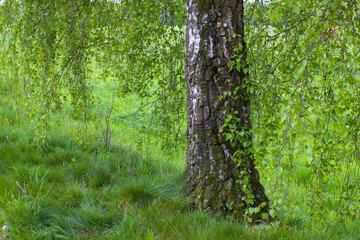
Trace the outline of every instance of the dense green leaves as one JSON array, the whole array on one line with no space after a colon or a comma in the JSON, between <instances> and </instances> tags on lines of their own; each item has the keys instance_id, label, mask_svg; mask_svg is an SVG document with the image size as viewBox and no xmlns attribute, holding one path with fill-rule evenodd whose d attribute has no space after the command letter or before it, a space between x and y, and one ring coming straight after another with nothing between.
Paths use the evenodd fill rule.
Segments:
<instances>
[{"instance_id":1,"label":"dense green leaves","mask_svg":"<svg viewBox=\"0 0 360 240\"><path fill-rule=\"evenodd\" d=\"M183 34L185 18L184 1L95 1L79 0L74 1L5 1L2 11L10 14L2 20L2 38L9 43L3 50L2 61L11 62L10 67L14 68L11 84L16 85L15 89L26 101L29 109L38 125L36 140L45 139L51 124L49 113L61 110L65 104L70 103L73 108L73 116L83 123L75 132L85 135L88 121L97 117L93 110L99 99L95 99L90 85L106 82L115 87L116 94L123 97L133 93L144 99L143 112L150 109L157 118L157 123L169 139L168 143L174 142L183 132L185 102L183 72L184 39ZM175 128L169 122L179 126ZM153 102L149 107L146 102ZM171 148L175 147L171 144L167 144Z\"/></svg>"},{"instance_id":2,"label":"dense green leaves","mask_svg":"<svg viewBox=\"0 0 360 240\"><path fill-rule=\"evenodd\" d=\"M360 123L358 119L360 108L359 102L360 96L358 91L360 82L359 47L360 40L359 31L359 4L355 1L299 1L286 0L270 2L268 5L248 4L248 20L246 37L249 47L249 55L248 59L250 75L248 81L250 93L254 92L253 105L253 115L256 159L269 171L278 172L278 177L273 187L286 195L289 178L294 178L298 168L306 168L311 174L310 190L314 193L312 204L321 203L321 199L330 194L327 189L335 179L346 183L342 188L343 192L352 191L352 197L345 199L337 199L344 209L359 204L360 189L357 187L349 189L346 184L359 178L359 161L358 138ZM360 213L343 212L357 218ZM287 168L287 173L277 170ZM322 208L321 213L331 210ZM275 207L277 197L273 196Z\"/></svg>"}]
</instances>

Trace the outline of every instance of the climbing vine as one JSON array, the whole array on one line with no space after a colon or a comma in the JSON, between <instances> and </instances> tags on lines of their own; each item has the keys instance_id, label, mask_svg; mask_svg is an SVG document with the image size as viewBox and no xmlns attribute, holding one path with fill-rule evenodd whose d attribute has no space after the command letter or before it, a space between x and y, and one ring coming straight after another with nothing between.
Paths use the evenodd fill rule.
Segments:
<instances>
[{"instance_id":1,"label":"climbing vine","mask_svg":"<svg viewBox=\"0 0 360 240\"><path fill-rule=\"evenodd\" d=\"M331 212L331 209L322 209L323 203L329 193L329 189L333 189L335 180L343 183L340 187L343 192L337 203L342 204L344 211L340 212L341 219L346 216L358 218L360 189L353 184L359 180L359 110L359 82L360 75L358 46L360 42L359 29L359 4L353 1L297 1L288 0L248 3L246 5L246 28L247 56L245 60L242 54L244 46L239 46L230 62L231 69L244 72L247 76L243 84L237 85L228 80L229 89L218 99L225 102L224 113L226 117L221 130L230 144L239 146L239 150L233 155L233 159L241 165L247 152L253 155L266 180L273 184L267 186L269 196L271 200L270 218L275 218L279 209L285 207L284 200L288 198L290 180L299 178L298 174L305 169L309 177L308 183L311 194L309 202L319 214L314 214L313 219L320 218L324 212ZM237 180L245 195L240 198L244 201L239 207L245 207L244 218L251 222L251 214L260 211L262 205L252 207L252 193L246 190L248 174L245 168ZM252 127L239 125L238 111L231 108L230 101L243 101L245 94L251 102ZM233 203L229 203L227 207L234 208ZM286 206L292 208L297 206Z\"/></svg>"}]
</instances>

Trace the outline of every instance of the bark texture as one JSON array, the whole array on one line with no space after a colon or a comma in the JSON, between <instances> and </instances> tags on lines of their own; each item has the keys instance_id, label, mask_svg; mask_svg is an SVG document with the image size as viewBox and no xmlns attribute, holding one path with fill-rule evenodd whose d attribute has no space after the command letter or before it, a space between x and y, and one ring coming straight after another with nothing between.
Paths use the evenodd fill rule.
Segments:
<instances>
[{"instance_id":1,"label":"bark texture","mask_svg":"<svg viewBox=\"0 0 360 240\"><path fill-rule=\"evenodd\" d=\"M234 203L234 207L242 203L241 196L246 196L235 179L239 179L240 171L245 169L249 176L248 186L252 191L254 202L253 206L257 206L263 202L269 202L259 181L259 175L254 165L254 159L247 149L241 146L232 146L219 131L223 124L226 116L222 113L225 107L231 107L238 111L239 125L247 130L251 128L250 115L250 102L245 89L237 93L241 96L235 101L230 101L230 106L226 106L218 97L223 95L224 91L229 91L232 87L225 81L229 79L233 86L241 86L246 76L243 71L229 70L229 62L233 55L235 46L243 45L243 58L246 58L246 48L244 39L243 0L187 0L188 11L187 16L186 45L185 73L187 82L188 128L187 132L188 144L186 160L186 168L189 174L190 191L197 202L210 212L225 213L233 211L226 207L227 203ZM242 150L246 152L241 163L235 163L232 158L236 150ZM250 206L245 203L239 210L235 208L240 215L245 208ZM268 212L268 204L261 211ZM252 217L258 218L258 214ZM228 41L231 36L232 40ZM251 136L247 137L251 140Z\"/></svg>"}]
</instances>

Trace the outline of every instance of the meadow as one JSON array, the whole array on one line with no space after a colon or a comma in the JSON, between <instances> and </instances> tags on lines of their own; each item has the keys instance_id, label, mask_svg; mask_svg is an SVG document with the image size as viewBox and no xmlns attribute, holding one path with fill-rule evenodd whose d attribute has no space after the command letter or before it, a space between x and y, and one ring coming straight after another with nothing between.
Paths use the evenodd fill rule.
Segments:
<instances>
[{"instance_id":1,"label":"meadow","mask_svg":"<svg viewBox=\"0 0 360 240\"><path fill-rule=\"evenodd\" d=\"M186 175L184 171L184 146L179 146L170 158L161 147L162 136L156 133L156 122L147 127L148 131L140 131L144 120L134 115L141 102L132 94L125 99L111 96L113 89L107 85L93 85L94 92L98 99L98 117L89 123L88 145L80 142L70 130L73 126L78 126L79 122L69 116L72 110L70 106L65 107L60 113L52 114L52 129L45 144L33 144L34 125L26 109L9 90L3 87L0 102L0 208L0 238L5 239L195 239L349 239L360 239L359 219L342 213L343 205L337 201L342 198L342 182L335 180L326 184L326 194L321 195L322 199L317 199L311 184L311 170L304 167L301 159L296 163L299 167L290 169L285 164L280 173L287 181L275 191L274 184L280 172L270 171L268 165L259 163L258 167L262 182L272 202L273 209L278 219L269 225L251 226L231 218L211 215L192 203L186 193ZM101 117L113 102L119 108L111 114L109 139L103 137L106 123ZM133 143L142 142L139 146Z\"/></svg>"}]
</instances>

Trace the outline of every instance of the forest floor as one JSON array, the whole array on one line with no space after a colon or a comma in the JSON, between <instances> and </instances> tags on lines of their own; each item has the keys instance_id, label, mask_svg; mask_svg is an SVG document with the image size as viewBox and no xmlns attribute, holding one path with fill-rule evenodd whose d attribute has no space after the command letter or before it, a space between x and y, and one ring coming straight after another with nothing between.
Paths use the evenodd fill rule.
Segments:
<instances>
[{"instance_id":1,"label":"forest floor","mask_svg":"<svg viewBox=\"0 0 360 240\"><path fill-rule=\"evenodd\" d=\"M317 220L312 217L311 207L301 203L302 199L292 200L301 202L292 209L288 208L280 209L278 217L279 222L273 225L252 227L232 219L209 214L199 208L191 208L189 200L185 194L186 177L183 173L184 157L180 154L174 161L165 161L160 149L150 148L150 154L141 154L122 141L115 141L106 149L103 144L94 140L94 144L90 148L79 145L68 129L70 123L55 125L49 134L46 144L33 146L34 127L25 110L18 106L11 100L2 98L0 102L0 239L156 239L275 239L360 239L359 220L344 217L341 221L333 221L328 214ZM290 186L299 194L306 191L306 185ZM62 115L64 122L66 120L66 115Z\"/></svg>"}]
</instances>

